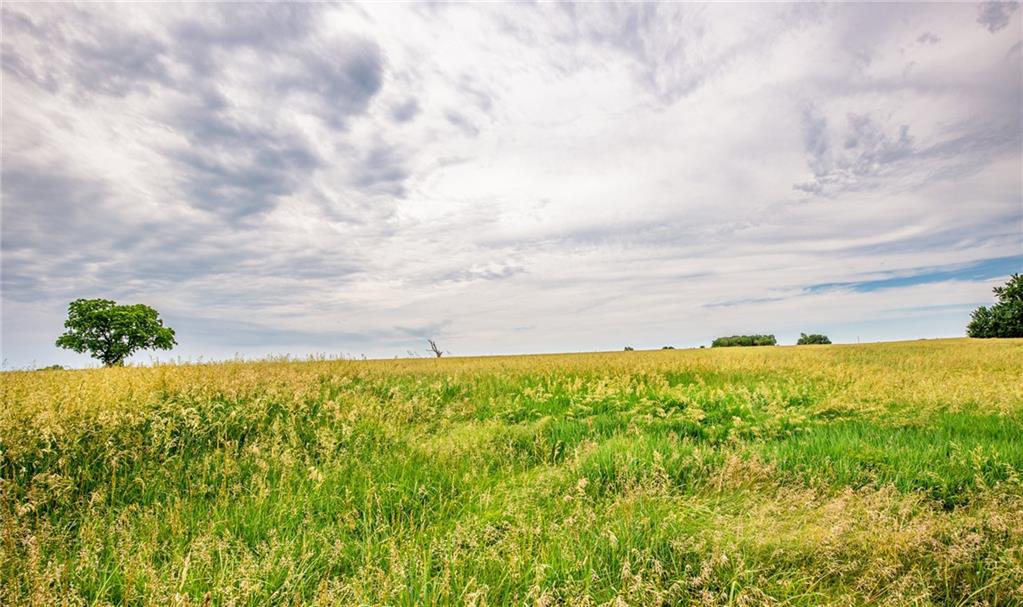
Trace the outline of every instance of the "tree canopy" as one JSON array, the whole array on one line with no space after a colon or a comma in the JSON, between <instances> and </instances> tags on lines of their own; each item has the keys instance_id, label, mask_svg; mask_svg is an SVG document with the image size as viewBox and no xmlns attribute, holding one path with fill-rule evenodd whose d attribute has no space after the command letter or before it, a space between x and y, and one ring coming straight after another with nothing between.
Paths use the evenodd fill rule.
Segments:
<instances>
[{"instance_id":1,"label":"tree canopy","mask_svg":"<svg viewBox=\"0 0 1023 607\"><path fill-rule=\"evenodd\" d=\"M982 306L978 308L972 313L971 320L967 327L968 336L978 338L1002 338L1023 337L1023 275L1013 274L1004 286L995 287L993 290L998 302L990 307Z\"/></svg>"},{"instance_id":2,"label":"tree canopy","mask_svg":"<svg viewBox=\"0 0 1023 607\"><path fill-rule=\"evenodd\" d=\"M774 335L735 335L737 336L720 337L713 340L712 347L760 346L772 346L778 344Z\"/></svg>"},{"instance_id":3,"label":"tree canopy","mask_svg":"<svg viewBox=\"0 0 1023 607\"><path fill-rule=\"evenodd\" d=\"M77 299L68 305L68 317L64 325L67 331L57 339L55 345L81 353L88 352L106 366L121 366L126 358L136 351L142 349L169 349L176 345L174 330L164 326L156 310L143 304L121 305L106 299Z\"/></svg>"},{"instance_id":4,"label":"tree canopy","mask_svg":"<svg viewBox=\"0 0 1023 607\"><path fill-rule=\"evenodd\" d=\"M801 333L801 335L797 342L797 345L826 344L830 344L832 343L827 336L820 334L809 334Z\"/></svg>"}]
</instances>

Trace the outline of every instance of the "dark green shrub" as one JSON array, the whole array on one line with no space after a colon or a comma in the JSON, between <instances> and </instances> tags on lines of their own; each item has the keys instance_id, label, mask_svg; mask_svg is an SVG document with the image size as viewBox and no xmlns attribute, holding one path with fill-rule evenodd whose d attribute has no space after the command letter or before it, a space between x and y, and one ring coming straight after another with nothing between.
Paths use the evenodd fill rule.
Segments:
<instances>
[{"instance_id":1,"label":"dark green shrub","mask_svg":"<svg viewBox=\"0 0 1023 607\"><path fill-rule=\"evenodd\" d=\"M830 344L832 343L827 336L820 334L808 334L802 333L798 341L797 340L797 345L826 344Z\"/></svg>"},{"instance_id":2,"label":"dark green shrub","mask_svg":"<svg viewBox=\"0 0 1023 607\"><path fill-rule=\"evenodd\" d=\"M735 335L737 336L720 337L713 340L712 347L760 346L767 346L776 345L777 343L774 335Z\"/></svg>"}]
</instances>

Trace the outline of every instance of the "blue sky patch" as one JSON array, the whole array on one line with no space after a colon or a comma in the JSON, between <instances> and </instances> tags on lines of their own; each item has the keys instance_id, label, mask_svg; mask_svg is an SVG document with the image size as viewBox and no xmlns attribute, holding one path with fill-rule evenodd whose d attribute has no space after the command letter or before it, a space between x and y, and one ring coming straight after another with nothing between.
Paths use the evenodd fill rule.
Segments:
<instances>
[{"instance_id":1,"label":"blue sky patch","mask_svg":"<svg viewBox=\"0 0 1023 607\"><path fill-rule=\"evenodd\" d=\"M976 281L1000 277L1023 271L1023 255L989 259L967 264L920 268L887 278L863 281L823 283L810 286L805 289L805 293L816 293L835 290L849 290L859 292L870 292L878 290L911 286L948 281Z\"/></svg>"}]
</instances>

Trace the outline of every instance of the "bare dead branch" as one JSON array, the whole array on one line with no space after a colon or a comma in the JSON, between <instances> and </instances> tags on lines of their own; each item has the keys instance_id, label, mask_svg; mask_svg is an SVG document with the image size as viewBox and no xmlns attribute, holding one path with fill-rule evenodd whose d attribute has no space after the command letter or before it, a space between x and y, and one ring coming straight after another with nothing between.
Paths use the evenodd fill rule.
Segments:
<instances>
[{"instance_id":1,"label":"bare dead branch","mask_svg":"<svg viewBox=\"0 0 1023 607\"><path fill-rule=\"evenodd\" d=\"M438 358L439 358L444 354L438 347L433 339L427 339L428 343L430 347L430 351Z\"/></svg>"}]
</instances>

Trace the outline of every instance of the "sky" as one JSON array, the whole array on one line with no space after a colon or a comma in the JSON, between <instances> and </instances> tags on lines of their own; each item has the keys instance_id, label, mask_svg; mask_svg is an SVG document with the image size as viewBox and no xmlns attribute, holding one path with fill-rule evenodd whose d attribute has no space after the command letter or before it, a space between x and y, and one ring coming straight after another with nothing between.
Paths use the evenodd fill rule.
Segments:
<instances>
[{"instance_id":1,"label":"sky","mask_svg":"<svg viewBox=\"0 0 1023 607\"><path fill-rule=\"evenodd\" d=\"M1023 48L1020 4L299 4L3 4L2 10L2 356L5 369L61 364L83 368L97 362L55 346L70 300L99 297L153 306L178 334L175 350L137 353L133 362L320 355L384 357L425 355L427 337L454 355L695 347L723 334L770 333L791 344L801 332L828 334L835 343L962 336L972 308L993 301L992 288L1023 267Z\"/></svg>"}]
</instances>

